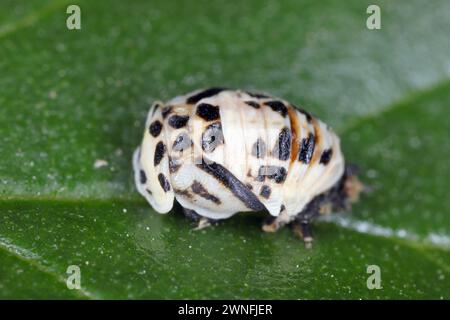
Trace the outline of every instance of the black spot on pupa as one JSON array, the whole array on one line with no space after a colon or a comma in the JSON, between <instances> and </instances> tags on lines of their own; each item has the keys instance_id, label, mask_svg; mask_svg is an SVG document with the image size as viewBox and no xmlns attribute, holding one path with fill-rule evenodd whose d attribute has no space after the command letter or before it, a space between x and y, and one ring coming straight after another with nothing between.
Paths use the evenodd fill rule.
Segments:
<instances>
[{"instance_id":1,"label":"black spot on pupa","mask_svg":"<svg viewBox=\"0 0 450 320\"><path fill-rule=\"evenodd\" d=\"M300 113L304 114L306 118L308 123L311 123L312 121L312 115L303 109L300 108L298 109Z\"/></svg>"},{"instance_id":2,"label":"black spot on pupa","mask_svg":"<svg viewBox=\"0 0 450 320\"><path fill-rule=\"evenodd\" d=\"M255 98L262 99L266 98L270 98L270 96L266 94L261 93L257 93L249 92L247 91L246 93L251 96Z\"/></svg>"},{"instance_id":3,"label":"black spot on pupa","mask_svg":"<svg viewBox=\"0 0 450 320\"><path fill-rule=\"evenodd\" d=\"M256 142L253 144L252 149L252 155L256 157L257 158L264 158L266 154L266 149L267 151L266 145L263 139L259 138L258 138Z\"/></svg>"},{"instance_id":4,"label":"black spot on pupa","mask_svg":"<svg viewBox=\"0 0 450 320\"><path fill-rule=\"evenodd\" d=\"M261 196L267 199L270 197L271 192L271 188L269 186L265 185L263 185L261 189L260 194Z\"/></svg>"},{"instance_id":5,"label":"black spot on pupa","mask_svg":"<svg viewBox=\"0 0 450 320\"><path fill-rule=\"evenodd\" d=\"M171 189L170 184L166 177L161 173L159 173L158 178L160 184L162 188L165 192L167 192Z\"/></svg>"},{"instance_id":6,"label":"black spot on pupa","mask_svg":"<svg viewBox=\"0 0 450 320\"><path fill-rule=\"evenodd\" d=\"M280 214L282 212L286 209L284 204L282 204L280 208Z\"/></svg>"},{"instance_id":7,"label":"black spot on pupa","mask_svg":"<svg viewBox=\"0 0 450 320\"><path fill-rule=\"evenodd\" d=\"M170 126L176 129L178 129L184 127L187 123L189 119L189 116L187 115L173 115L169 118L168 122Z\"/></svg>"},{"instance_id":8,"label":"black spot on pupa","mask_svg":"<svg viewBox=\"0 0 450 320\"><path fill-rule=\"evenodd\" d=\"M301 142L298 160L306 164L309 164L312 158L313 152L314 154L315 144L315 140L314 136L311 132L308 137L309 138L303 138Z\"/></svg>"},{"instance_id":9,"label":"black spot on pupa","mask_svg":"<svg viewBox=\"0 0 450 320\"><path fill-rule=\"evenodd\" d=\"M195 180L194 181L191 186L192 192L200 196L205 199L209 200L219 205L221 203L220 199L213 195L208 192L201 183Z\"/></svg>"},{"instance_id":10,"label":"black spot on pupa","mask_svg":"<svg viewBox=\"0 0 450 320\"><path fill-rule=\"evenodd\" d=\"M174 192L178 195L180 195L190 199L193 197L191 193L188 190L174 189Z\"/></svg>"},{"instance_id":11,"label":"black spot on pupa","mask_svg":"<svg viewBox=\"0 0 450 320\"><path fill-rule=\"evenodd\" d=\"M271 101L268 101L264 103L264 104L268 106L274 111L279 113L282 117L286 117L287 113L287 108L284 104L283 102L275 100Z\"/></svg>"},{"instance_id":12,"label":"black spot on pupa","mask_svg":"<svg viewBox=\"0 0 450 320\"><path fill-rule=\"evenodd\" d=\"M250 190L254 189L252 188L254 187L250 184L248 183L244 185Z\"/></svg>"},{"instance_id":13,"label":"black spot on pupa","mask_svg":"<svg viewBox=\"0 0 450 320\"><path fill-rule=\"evenodd\" d=\"M222 129L221 123L219 121L208 126L202 135L202 148L205 152L209 153L214 151L216 147L224 143L224 139Z\"/></svg>"},{"instance_id":14,"label":"black spot on pupa","mask_svg":"<svg viewBox=\"0 0 450 320\"><path fill-rule=\"evenodd\" d=\"M172 106L167 106L163 108L161 112L162 114L163 119L165 119L172 111Z\"/></svg>"},{"instance_id":15,"label":"black spot on pupa","mask_svg":"<svg viewBox=\"0 0 450 320\"><path fill-rule=\"evenodd\" d=\"M322 164L327 165L330 161L332 157L333 153L333 151L331 148L329 149L324 150L321 156L319 163Z\"/></svg>"},{"instance_id":16,"label":"black spot on pupa","mask_svg":"<svg viewBox=\"0 0 450 320\"><path fill-rule=\"evenodd\" d=\"M269 179L274 180L277 184L284 182L286 178L287 174L287 170L283 167L268 165L264 165L259 168L258 173L258 177L257 175L256 180L261 182L265 180L266 178Z\"/></svg>"},{"instance_id":17,"label":"black spot on pupa","mask_svg":"<svg viewBox=\"0 0 450 320\"><path fill-rule=\"evenodd\" d=\"M159 142L158 142L155 148L154 159L154 166L160 165L159 164L164 156L166 149L166 148L163 142L161 141Z\"/></svg>"},{"instance_id":18,"label":"black spot on pupa","mask_svg":"<svg viewBox=\"0 0 450 320\"><path fill-rule=\"evenodd\" d=\"M255 211L261 211L265 209L264 205L261 202L241 181L234 176L231 172L221 165L217 163L203 158L203 160L200 164L196 164L198 168L211 175L215 178L233 193L233 195L244 203L246 207Z\"/></svg>"},{"instance_id":19,"label":"black spot on pupa","mask_svg":"<svg viewBox=\"0 0 450 320\"><path fill-rule=\"evenodd\" d=\"M154 138L158 137L161 132L161 131L163 127L162 123L159 120L153 121L149 127L149 132Z\"/></svg>"},{"instance_id":20,"label":"black spot on pupa","mask_svg":"<svg viewBox=\"0 0 450 320\"><path fill-rule=\"evenodd\" d=\"M222 91L227 90L224 88L209 88L194 95L188 98L186 102L188 104L194 104L198 102L202 99L210 97L216 95Z\"/></svg>"},{"instance_id":21,"label":"black spot on pupa","mask_svg":"<svg viewBox=\"0 0 450 320\"><path fill-rule=\"evenodd\" d=\"M145 184L147 180L147 178L145 172L142 170L140 170L140 182L141 184Z\"/></svg>"},{"instance_id":22,"label":"black spot on pupa","mask_svg":"<svg viewBox=\"0 0 450 320\"><path fill-rule=\"evenodd\" d=\"M152 193L150 189L147 188L145 189L148 194L151 195L152 195Z\"/></svg>"},{"instance_id":23,"label":"black spot on pupa","mask_svg":"<svg viewBox=\"0 0 450 320\"><path fill-rule=\"evenodd\" d=\"M207 121L211 121L216 120L220 118L220 113L219 108L218 106L214 106L210 104L203 103L199 105L198 104L196 114L203 119Z\"/></svg>"},{"instance_id":24,"label":"black spot on pupa","mask_svg":"<svg viewBox=\"0 0 450 320\"><path fill-rule=\"evenodd\" d=\"M284 161L289 159L290 158L291 146L291 133L289 129L290 128L284 127L279 134L279 136L272 152L273 156L277 157L279 159Z\"/></svg>"},{"instance_id":25,"label":"black spot on pupa","mask_svg":"<svg viewBox=\"0 0 450 320\"><path fill-rule=\"evenodd\" d=\"M173 151L180 151L187 150L192 144L192 142L189 136L186 132L182 132L184 133L179 134L174 142L172 146Z\"/></svg>"},{"instance_id":26,"label":"black spot on pupa","mask_svg":"<svg viewBox=\"0 0 450 320\"><path fill-rule=\"evenodd\" d=\"M169 156L169 172L172 173L172 174L177 172L181 166L181 163L177 162L176 160Z\"/></svg>"},{"instance_id":27,"label":"black spot on pupa","mask_svg":"<svg viewBox=\"0 0 450 320\"><path fill-rule=\"evenodd\" d=\"M246 104L256 109L259 109L260 108L260 104L254 101L245 101L245 105Z\"/></svg>"},{"instance_id":28,"label":"black spot on pupa","mask_svg":"<svg viewBox=\"0 0 450 320\"><path fill-rule=\"evenodd\" d=\"M157 110L160 106L160 104L158 103L156 103L153 109L152 114L153 116L155 114Z\"/></svg>"}]
</instances>

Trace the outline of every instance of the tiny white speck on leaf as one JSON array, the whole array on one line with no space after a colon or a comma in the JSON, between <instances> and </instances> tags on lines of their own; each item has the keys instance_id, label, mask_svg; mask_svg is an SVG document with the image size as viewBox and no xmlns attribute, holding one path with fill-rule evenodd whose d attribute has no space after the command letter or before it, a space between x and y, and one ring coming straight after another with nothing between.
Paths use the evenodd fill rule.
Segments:
<instances>
[{"instance_id":1,"label":"tiny white speck on leaf","mask_svg":"<svg viewBox=\"0 0 450 320\"><path fill-rule=\"evenodd\" d=\"M51 90L48 95L51 100L52 98L52 100L56 98L57 97L57 93L53 90Z\"/></svg>"},{"instance_id":2,"label":"tiny white speck on leaf","mask_svg":"<svg viewBox=\"0 0 450 320\"><path fill-rule=\"evenodd\" d=\"M101 159L97 159L94 163L94 168L97 169L108 166L108 162L105 160Z\"/></svg>"},{"instance_id":3,"label":"tiny white speck on leaf","mask_svg":"<svg viewBox=\"0 0 450 320\"><path fill-rule=\"evenodd\" d=\"M119 148L115 150L115 155L118 156L122 156L123 154L123 153L122 149Z\"/></svg>"}]
</instances>

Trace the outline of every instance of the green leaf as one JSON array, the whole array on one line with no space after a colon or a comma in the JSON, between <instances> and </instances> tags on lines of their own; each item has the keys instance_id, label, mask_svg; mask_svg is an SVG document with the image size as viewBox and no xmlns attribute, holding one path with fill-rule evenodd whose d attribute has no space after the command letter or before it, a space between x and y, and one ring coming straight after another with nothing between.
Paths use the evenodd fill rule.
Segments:
<instances>
[{"instance_id":1,"label":"green leaf","mask_svg":"<svg viewBox=\"0 0 450 320\"><path fill-rule=\"evenodd\" d=\"M450 144L448 138L450 121L446 114L450 100L449 1L345 1L255 1L236 2L199 0L187 3L164 1L77 1L81 9L82 29L69 31L66 27L68 1L3 1L0 5L0 267L0 298L290 298L340 298L359 299L412 298L450 299L450 201L448 194ZM241 214L208 229L197 232L182 216L179 208L167 215L157 215L134 189L130 156L141 138L145 116L150 103L198 88L217 85L264 90L285 98L311 111L334 127L340 135L347 161L361 166L361 179L373 189L351 211L328 216L314 224L315 243L312 250L307 250L288 228L270 235L261 231L262 215ZM382 14L382 30L366 29L367 5L379 4ZM81 290L69 290L66 285L69 265L79 265L81 272ZM367 289L368 265L380 266L382 289ZM107 166L95 169L94 164L99 159L109 162Z\"/></svg>"}]
</instances>

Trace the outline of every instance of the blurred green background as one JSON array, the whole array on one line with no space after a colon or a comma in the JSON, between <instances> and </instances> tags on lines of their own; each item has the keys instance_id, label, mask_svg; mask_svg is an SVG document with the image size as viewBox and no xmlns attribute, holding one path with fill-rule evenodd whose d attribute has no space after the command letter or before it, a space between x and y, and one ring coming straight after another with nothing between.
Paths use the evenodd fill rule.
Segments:
<instances>
[{"instance_id":1,"label":"blurred green background","mask_svg":"<svg viewBox=\"0 0 450 320\"><path fill-rule=\"evenodd\" d=\"M0 0L0 298L163 298L364 299L407 298L448 299L450 295L450 219L449 174L450 37L450 1L297 1L205 1L48 1ZM375 189L350 211L314 223L315 247L308 251L287 227L274 235L261 232L261 215L244 213L207 230L194 231L177 209L170 215L157 215L134 189L130 156L140 140L149 103L211 85L267 91L302 106L332 126L340 134L347 161L361 165L361 179ZM76 3L81 9L81 30L67 30L67 5ZM366 29L367 8L372 3L381 7L381 30ZM81 290L68 290L66 269L71 264L81 268ZM367 289L368 265L380 266L382 289ZM97 159L107 160L107 167L93 168Z\"/></svg>"}]
</instances>

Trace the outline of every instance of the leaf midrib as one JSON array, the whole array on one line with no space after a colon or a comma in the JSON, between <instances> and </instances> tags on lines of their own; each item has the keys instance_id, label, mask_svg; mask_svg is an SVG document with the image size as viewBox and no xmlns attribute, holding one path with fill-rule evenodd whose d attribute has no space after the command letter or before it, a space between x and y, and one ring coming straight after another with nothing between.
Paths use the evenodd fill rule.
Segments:
<instances>
[{"instance_id":1,"label":"leaf midrib","mask_svg":"<svg viewBox=\"0 0 450 320\"><path fill-rule=\"evenodd\" d=\"M0 238L0 250L4 252L29 265L29 266L42 273L49 275L55 279L55 280L63 285L66 285L66 279L53 269L39 262L41 259L40 255L36 254L30 250L16 245L13 246L18 250L12 250L10 245L7 241L6 243L4 238ZM94 294L82 288L78 290L73 290L75 295L85 299L101 299L101 297ZM31 258L30 256L21 254L20 251L24 252L26 251L31 254L36 256L36 258Z\"/></svg>"},{"instance_id":2,"label":"leaf midrib","mask_svg":"<svg viewBox=\"0 0 450 320\"><path fill-rule=\"evenodd\" d=\"M59 9L64 6L69 4L71 2L68 0L63 1L54 1L47 5L42 7L38 10L31 12L19 19L14 22L7 23L0 26L0 39L9 36L14 33L24 28L32 26L38 21L47 15Z\"/></svg>"},{"instance_id":3,"label":"leaf midrib","mask_svg":"<svg viewBox=\"0 0 450 320\"><path fill-rule=\"evenodd\" d=\"M422 89L411 92L403 96L403 97L388 105L379 109L375 112L369 113L362 116L358 117L351 121L339 127L337 131L341 133L341 134L345 134L349 132L353 129L361 125L365 122L372 120L387 114L395 110L407 107L410 105L415 104L434 95L438 92L445 90L450 90L450 78L440 81L438 81L433 84Z\"/></svg>"}]
</instances>

